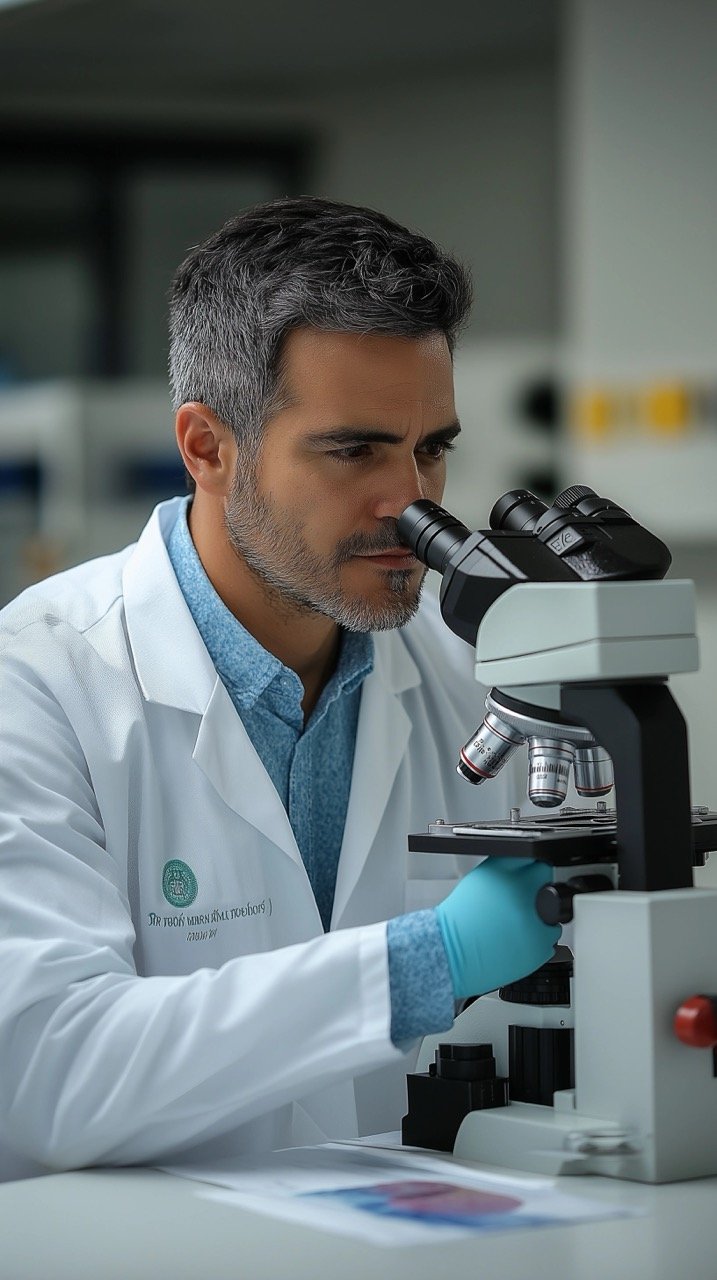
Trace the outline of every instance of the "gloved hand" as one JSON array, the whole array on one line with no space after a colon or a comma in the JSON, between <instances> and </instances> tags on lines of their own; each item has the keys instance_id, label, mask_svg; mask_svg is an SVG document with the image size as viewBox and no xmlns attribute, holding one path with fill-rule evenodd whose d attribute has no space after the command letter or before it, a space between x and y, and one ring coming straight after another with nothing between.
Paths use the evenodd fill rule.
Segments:
<instances>
[{"instance_id":1,"label":"gloved hand","mask_svg":"<svg viewBox=\"0 0 717 1280\"><path fill-rule=\"evenodd\" d=\"M436 912L447 955L456 997L479 995L522 978L550 959L561 930L559 926L548 926L541 921L534 906L537 891L552 879L552 870L547 864L522 858L489 858L462 878L445 900L437 906Z\"/></svg>"}]
</instances>

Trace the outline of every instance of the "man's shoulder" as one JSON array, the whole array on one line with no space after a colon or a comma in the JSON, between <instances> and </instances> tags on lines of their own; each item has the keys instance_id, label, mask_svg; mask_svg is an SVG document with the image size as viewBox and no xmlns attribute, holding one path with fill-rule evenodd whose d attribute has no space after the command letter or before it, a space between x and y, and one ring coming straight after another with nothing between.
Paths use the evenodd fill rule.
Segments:
<instances>
[{"instance_id":1,"label":"man's shoulder","mask_svg":"<svg viewBox=\"0 0 717 1280\"><path fill-rule=\"evenodd\" d=\"M155 508L137 541L116 552L91 559L58 573L27 589L0 611L0 636L5 646L10 637L33 626L35 631L63 626L79 634L85 634L112 612L113 607L123 610L127 565L142 551L142 559L135 576L140 576L150 594L164 585L164 560L171 575L165 544L168 532L174 524L182 499L171 499Z\"/></svg>"},{"instance_id":2,"label":"man's shoulder","mask_svg":"<svg viewBox=\"0 0 717 1280\"><path fill-rule=\"evenodd\" d=\"M5 642L29 628L57 627L62 624L80 634L87 632L109 612L122 595L122 571L134 547L130 546L118 552L90 560L56 574L28 588L0 611L0 634Z\"/></svg>"}]
</instances>

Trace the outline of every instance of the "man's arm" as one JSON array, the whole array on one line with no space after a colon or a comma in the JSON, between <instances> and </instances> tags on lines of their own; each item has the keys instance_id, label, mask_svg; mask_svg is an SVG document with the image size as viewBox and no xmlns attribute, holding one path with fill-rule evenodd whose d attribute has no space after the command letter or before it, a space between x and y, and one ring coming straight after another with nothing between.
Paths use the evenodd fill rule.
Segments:
<instances>
[{"instance_id":1,"label":"man's arm","mask_svg":"<svg viewBox=\"0 0 717 1280\"><path fill-rule=\"evenodd\" d=\"M183 977L138 977L132 959L134 932L120 867L106 846L88 767L71 726L53 696L18 659L6 660L1 673L0 835L0 1130L15 1149L53 1167L159 1161L338 1079L393 1061L400 1055L391 1043L385 923L340 932L305 943L230 961L217 970L204 969Z\"/></svg>"}]
</instances>

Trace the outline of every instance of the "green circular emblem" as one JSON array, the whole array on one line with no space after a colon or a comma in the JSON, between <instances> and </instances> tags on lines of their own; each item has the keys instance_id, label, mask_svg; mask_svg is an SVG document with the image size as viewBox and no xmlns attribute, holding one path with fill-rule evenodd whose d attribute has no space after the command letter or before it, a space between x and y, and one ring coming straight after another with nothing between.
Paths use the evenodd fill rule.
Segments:
<instances>
[{"instance_id":1,"label":"green circular emblem","mask_svg":"<svg viewBox=\"0 0 717 1280\"><path fill-rule=\"evenodd\" d=\"M187 907L193 903L198 893L198 885L196 877L190 867L184 862L176 858L167 862L164 866L162 876L162 890L167 901L174 907Z\"/></svg>"}]
</instances>

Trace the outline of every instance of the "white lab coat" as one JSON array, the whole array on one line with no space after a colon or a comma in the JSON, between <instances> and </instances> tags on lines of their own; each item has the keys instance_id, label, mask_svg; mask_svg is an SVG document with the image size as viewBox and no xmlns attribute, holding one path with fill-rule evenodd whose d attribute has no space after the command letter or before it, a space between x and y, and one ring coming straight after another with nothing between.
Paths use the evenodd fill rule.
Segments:
<instances>
[{"instance_id":1,"label":"white lab coat","mask_svg":"<svg viewBox=\"0 0 717 1280\"><path fill-rule=\"evenodd\" d=\"M450 634L430 598L407 628L375 635L375 667L363 686L351 788L330 933L324 935L314 897L285 810L204 647L177 584L165 547L179 501L159 506L135 546L66 572L24 593L0 617L0 1176L18 1176L36 1169L213 1158L398 1126L409 1057L391 1044L385 919L442 900L460 872L455 858L407 853L407 833L438 817L464 818L502 814L516 801L511 776L473 790L455 774L456 752L481 716L484 692L473 681L471 648ZM178 879L165 872L167 862L181 863Z\"/></svg>"}]
</instances>

